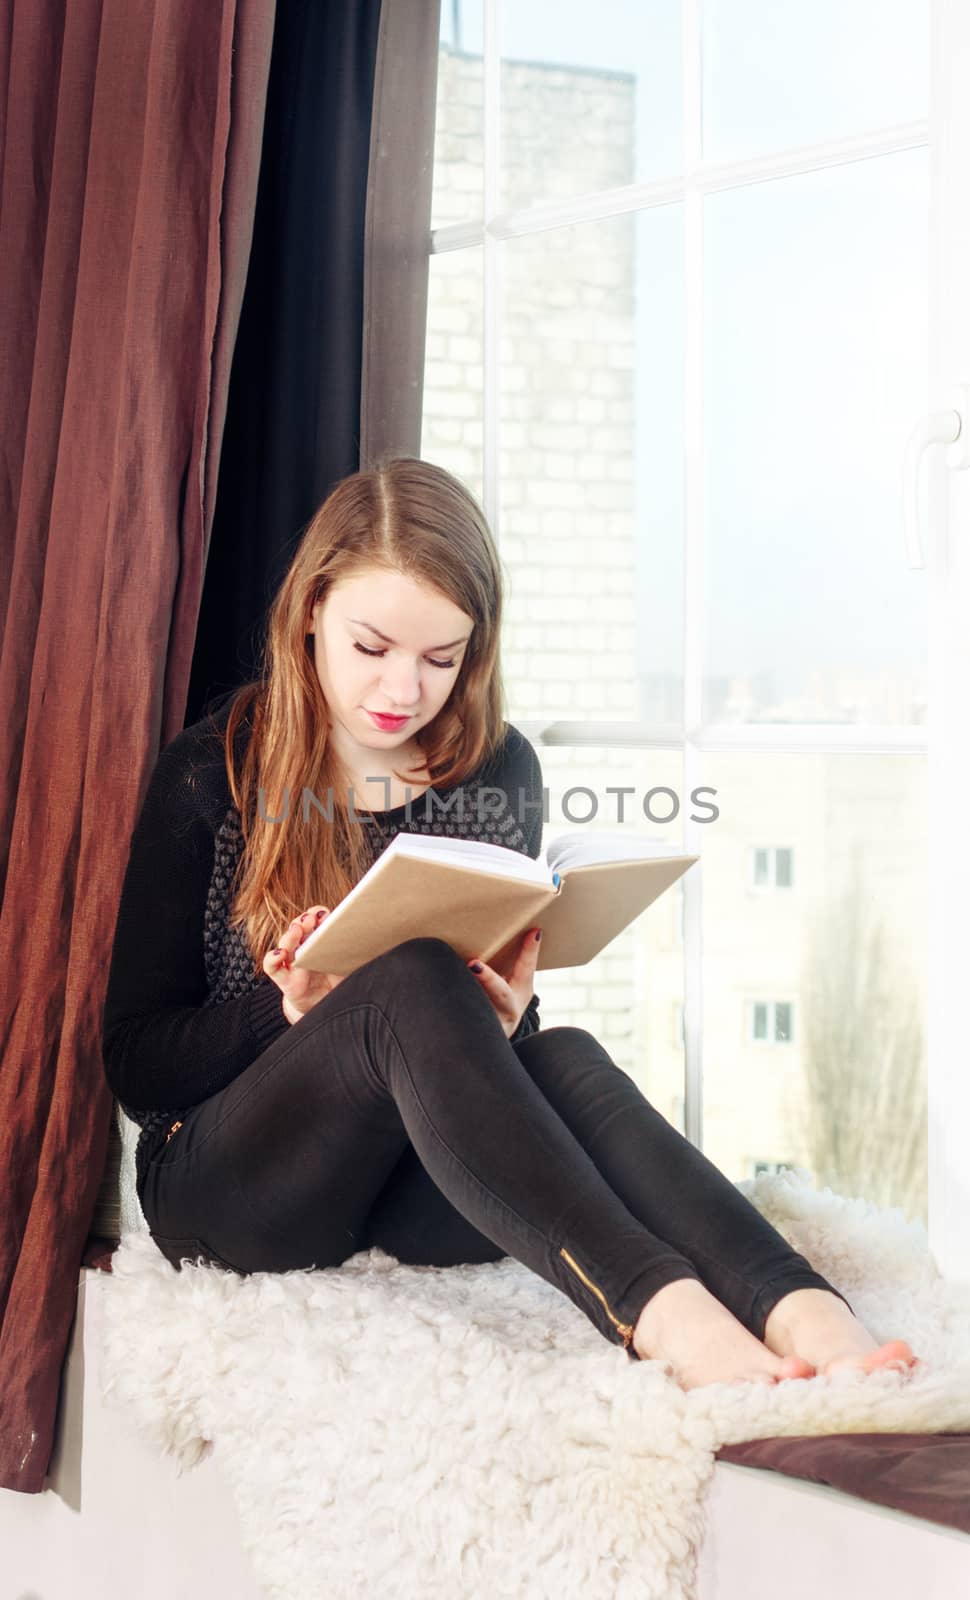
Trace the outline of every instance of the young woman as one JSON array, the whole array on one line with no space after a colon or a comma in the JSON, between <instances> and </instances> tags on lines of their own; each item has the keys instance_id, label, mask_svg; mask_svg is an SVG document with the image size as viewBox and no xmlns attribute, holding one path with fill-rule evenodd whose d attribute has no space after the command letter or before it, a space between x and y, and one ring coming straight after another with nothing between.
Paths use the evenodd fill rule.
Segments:
<instances>
[{"instance_id":1,"label":"young woman","mask_svg":"<svg viewBox=\"0 0 970 1600\"><path fill-rule=\"evenodd\" d=\"M131 843L104 1009L104 1060L110 1088L142 1129L137 1152L138 1194L154 1240L171 1264L200 1257L241 1273L335 1266L374 1246L407 1263L445 1265L517 1258L572 1300L607 1340L623 1345L632 1359L662 1359L682 1385L807 1377L844 1368L911 1367L914 1353L901 1340L877 1346L845 1301L651 1105L590 1032L574 1026L540 1027L534 986L538 930L530 929L509 972L465 961L438 938L408 939L344 978L293 968L294 952L401 828L478 837L538 856L542 824L542 773L532 745L504 720L499 654L503 577L490 532L474 499L444 470L407 458L343 480L312 519L271 610L263 675L174 739L159 757ZM494 792L487 808L475 801L486 784Z\"/></svg>"}]
</instances>

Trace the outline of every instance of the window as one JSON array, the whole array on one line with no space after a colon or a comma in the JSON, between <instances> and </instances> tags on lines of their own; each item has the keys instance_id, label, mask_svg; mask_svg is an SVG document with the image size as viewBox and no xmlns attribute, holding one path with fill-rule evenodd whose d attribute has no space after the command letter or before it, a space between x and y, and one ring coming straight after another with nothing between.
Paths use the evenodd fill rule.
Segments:
<instances>
[{"instance_id":1,"label":"window","mask_svg":"<svg viewBox=\"0 0 970 1600\"><path fill-rule=\"evenodd\" d=\"M777 888L790 889L793 884L793 852L792 848L770 847L756 847L751 850L751 883L754 888Z\"/></svg>"},{"instance_id":2,"label":"window","mask_svg":"<svg viewBox=\"0 0 970 1600\"><path fill-rule=\"evenodd\" d=\"M784 1044L790 1044L793 1039L793 1007L790 1001L752 1001L749 1007L749 1037L754 1042Z\"/></svg>"},{"instance_id":3,"label":"window","mask_svg":"<svg viewBox=\"0 0 970 1600\"><path fill-rule=\"evenodd\" d=\"M543 973L545 1016L584 1024L629 1052L623 1063L658 1104L671 1104L676 1086L647 1079L662 1057L684 1067L685 1131L730 1176L745 1170L756 1103L759 1148L783 1147L821 1183L926 1218L925 942L912 934L927 921L927 597L902 556L899 461L929 402L929 0L821 0L813 7L746 0L560 7L554 0L454 0L443 8L422 454L455 471L484 502L510 583L502 646L511 719L538 747L551 797L549 835L573 825L554 809L560 788L668 784L683 802L666 835L703 860L666 908L653 908L583 975ZM764 1102L749 1043L794 1044L784 1066L792 1103ZM603 993L625 994L638 1031L627 1041L594 1008ZM700 785L715 791L721 815L709 826L693 821L688 796ZM879 1061L891 1083L874 1126L864 1092ZM737 1027L738 999L754 970L769 985ZM684 1056L670 1046L687 993L693 1026ZM683 907L683 945L669 933Z\"/></svg>"},{"instance_id":4,"label":"window","mask_svg":"<svg viewBox=\"0 0 970 1600\"><path fill-rule=\"evenodd\" d=\"M795 1169L791 1163L759 1159L751 1159L749 1163L749 1177L756 1178L763 1175L774 1175Z\"/></svg>"}]
</instances>

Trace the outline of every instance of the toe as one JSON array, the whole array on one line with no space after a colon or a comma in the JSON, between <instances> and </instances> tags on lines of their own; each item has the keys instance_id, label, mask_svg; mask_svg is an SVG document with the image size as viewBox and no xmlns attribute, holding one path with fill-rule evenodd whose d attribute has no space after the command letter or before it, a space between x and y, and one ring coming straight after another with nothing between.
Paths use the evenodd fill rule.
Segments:
<instances>
[{"instance_id":1,"label":"toe","mask_svg":"<svg viewBox=\"0 0 970 1600\"><path fill-rule=\"evenodd\" d=\"M906 1341L894 1340L885 1343L873 1351L862 1354L848 1354L834 1359L827 1364L824 1370L827 1375L841 1370L852 1369L868 1374L878 1370L911 1372L918 1364L911 1348Z\"/></svg>"},{"instance_id":2,"label":"toe","mask_svg":"<svg viewBox=\"0 0 970 1600\"><path fill-rule=\"evenodd\" d=\"M884 1370L907 1371L916 1364L916 1359L908 1342L901 1340L894 1340L884 1344L865 1359L865 1371Z\"/></svg>"},{"instance_id":3,"label":"toe","mask_svg":"<svg viewBox=\"0 0 970 1600\"><path fill-rule=\"evenodd\" d=\"M784 1358L781 1363L781 1368L778 1375L780 1381L788 1379L808 1379L816 1376L816 1368L803 1358L794 1356Z\"/></svg>"}]
</instances>

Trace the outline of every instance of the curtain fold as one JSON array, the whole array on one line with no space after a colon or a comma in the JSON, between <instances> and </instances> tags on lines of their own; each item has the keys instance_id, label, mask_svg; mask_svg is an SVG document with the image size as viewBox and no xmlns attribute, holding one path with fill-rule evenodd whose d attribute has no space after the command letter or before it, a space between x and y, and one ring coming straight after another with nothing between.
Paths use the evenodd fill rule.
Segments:
<instances>
[{"instance_id":1,"label":"curtain fold","mask_svg":"<svg viewBox=\"0 0 970 1600\"><path fill-rule=\"evenodd\" d=\"M364 225L381 0L289 0L279 10L272 52L250 268L233 357L213 531L198 628L185 721L196 721L210 698L255 676L266 607L281 582L306 523L333 483L358 467Z\"/></svg>"},{"instance_id":2,"label":"curtain fold","mask_svg":"<svg viewBox=\"0 0 970 1600\"><path fill-rule=\"evenodd\" d=\"M49 1L43 6L0 0L0 122L5 140L0 195L0 613L5 623L0 658L0 959L5 976L0 1008L0 1486L27 1492L42 1490L51 1454L61 1366L75 1308L79 1267L105 1155L111 1103L100 1060L100 1015L127 844L157 752L183 724L231 353L248 260L275 0L212 0L194 7L172 0Z\"/></svg>"}]
</instances>

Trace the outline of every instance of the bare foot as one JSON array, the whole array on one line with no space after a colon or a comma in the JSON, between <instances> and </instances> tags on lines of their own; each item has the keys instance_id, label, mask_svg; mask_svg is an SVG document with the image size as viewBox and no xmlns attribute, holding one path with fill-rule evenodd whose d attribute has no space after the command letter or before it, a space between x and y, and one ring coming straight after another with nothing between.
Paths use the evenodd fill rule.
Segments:
<instances>
[{"instance_id":1,"label":"bare foot","mask_svg":"<svg viewBox=\"0 0 970 1600\"><path fill-rule=\"evenodd\" d=\"M756 1338L696 1279L681 1279L667 1285L655 1293L643 1308L634 1331L633 1346L641 1359L666 1361L677 1382L686 1390L710 1384L753 1382L772 1384L783 1379L808 1378L815 1376L814 1368L798 1355L777 1356Z\"/></svg>"},{"instance_id":2,"label":"bare foot","mask_svg":"<svg viewBox=\"0 0 970 1600\"><path fill-rule=\"evenodd\" d=\"M805 1289L792 1292L779 1301L767 1318L764 1334L765 1346L782 1357L798 1354L810 1361L822 1376L853 1367L867 1374L877 1370L909 1371L919 1364L911 1348L904 1340L895 1340L879 1345L839 1297L821 1289Z\"/></svg>"}]
</instances>

